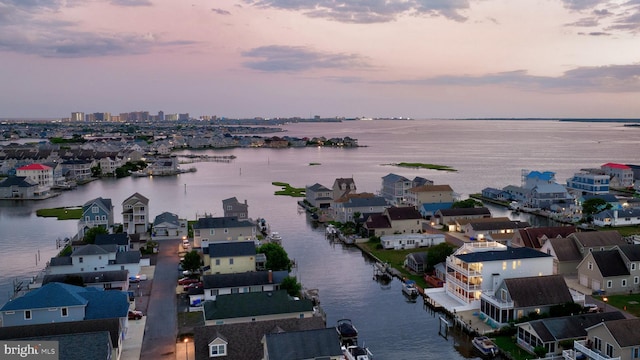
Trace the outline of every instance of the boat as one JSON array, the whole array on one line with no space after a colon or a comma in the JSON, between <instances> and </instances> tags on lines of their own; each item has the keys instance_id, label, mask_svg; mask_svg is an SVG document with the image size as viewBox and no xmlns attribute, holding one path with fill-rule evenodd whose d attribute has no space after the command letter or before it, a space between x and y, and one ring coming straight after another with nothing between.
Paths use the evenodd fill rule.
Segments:
<instances>
[{"instance_id":1,"label":"boat","mask_svg":"<svg viewBox=\"0 0 640 360\"><path fill-rule=\"evenodd\" d=\"M417 297L418 295L418 291L415 284L415 281L411 280L407 280L403 282L402 287L402 292L408 296L411 297Z\"/></svg>"},{"instance_id":2,"label":"boat","mask_svg":"<svg viewBox=\"0 0 640 360\"><path fill-rule=\"evenodd\" d=\"M373 360L373 355L368 348L362 346L354 345L349 346L342 346L342 351L345 359L350 360Z\"/></svg>"},{"instance_id":3,"label":"boat","mask_svg":"<svg viewBox=\"0 0 640 360\"><path fill-rule=\"evenodd\" d=\"M336 236L338 232L338 229L332 224L328 224L325 230L325 233L327 237L332 238Z\"/></svg>"},{"instance_id":4,"label":"boat","mask_svg":"<svg viewBox=\"0 0 640 360\"><path fill-rule=\"evenodd\" d=\"M492 357L496 356L498 354L499 350L495 343L486 336L480 336L478 337L473 337L472 342L473 346L485 356Z\"/></svg>"},{"instance_id":5,"label":"boat","mask_svg":"<svg viewBox=\"0 0 640 360\"><path fill-rule=\"evenodd\" d=\"M268 243L275 243L281 245L282 243L282 238L278 232L271 232L267 239L266 239Z\"/></svg>"},{"instance_id":6,"label":"boat","mask_svg":"<svg viewBox=\"0 0 640 360\"><path fill-rule=\"evenodd\" d=\"M340 319L337 321L336 330L339 336L341 344L346 347L357 344L358 333L357 329L353 324L350 319Z\"/></svg>"}]
</instances>

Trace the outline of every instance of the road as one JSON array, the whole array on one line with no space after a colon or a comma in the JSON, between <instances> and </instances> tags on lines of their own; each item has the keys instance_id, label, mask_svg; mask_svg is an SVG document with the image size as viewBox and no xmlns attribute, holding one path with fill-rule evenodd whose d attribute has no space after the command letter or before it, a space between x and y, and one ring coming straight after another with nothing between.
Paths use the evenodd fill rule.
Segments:
<instances>
[{"instance_id":1,"label":"road","mask_svg":"<svg viewBox=\"0 0 640 360\"><path fill-rule=\"evenodd\" d=\"M179 249L180 239L173 240L163 240L159 242L159 249L152 287L147 308L147 317L140 359L147 360L176 359L177 313L176 283L179 275L177 270L179 261L177 250Z\"/></svg>"}]
</instances>

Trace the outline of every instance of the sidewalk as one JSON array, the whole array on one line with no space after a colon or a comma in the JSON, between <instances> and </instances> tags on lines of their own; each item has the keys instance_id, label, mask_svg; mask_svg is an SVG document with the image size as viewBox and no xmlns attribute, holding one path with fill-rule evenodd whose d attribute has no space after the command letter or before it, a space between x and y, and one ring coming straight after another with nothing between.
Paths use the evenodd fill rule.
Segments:
<instances>
[{"instance_id":1,"label":"sidewalk","mask_svg":"<svg viewBox=\"0 0 640 360\"><path fill-rule=\"evenodd\" d=\"M176 350L175 352L176 356L175 360L195 360L195 350L194 345L193 338L189 338L187 342L176 342Z\"/></svg>"},{"instance_id":2,"label":"sidewalk","mask_svg":"<svg viewBox=\"0 0 640 360\"><path fill-rule=\"evenodd\" d=\"M139 360L141 351L142 343L146 322L146 316L144 316L139 320L128 320L129 327L126 335L123 341L123 347L121 356L120 360Z\"/></svg>"}]
</instances>

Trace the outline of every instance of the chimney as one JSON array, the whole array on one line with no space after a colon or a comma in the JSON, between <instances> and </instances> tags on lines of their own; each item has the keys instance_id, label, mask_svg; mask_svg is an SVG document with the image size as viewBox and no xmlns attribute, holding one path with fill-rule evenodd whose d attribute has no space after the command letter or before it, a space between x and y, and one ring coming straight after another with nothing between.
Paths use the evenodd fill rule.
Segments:
<instances>
[{"instance_id":1,"label":"chimney","mask_svg":"<svg viewBox=\"0 0 640 360\"><path fill-rule=\"evenodd\" d=\"M272 270L268 270L268 281L270 284L273 283L273 275Z\"/></svg>"}]
</instances>

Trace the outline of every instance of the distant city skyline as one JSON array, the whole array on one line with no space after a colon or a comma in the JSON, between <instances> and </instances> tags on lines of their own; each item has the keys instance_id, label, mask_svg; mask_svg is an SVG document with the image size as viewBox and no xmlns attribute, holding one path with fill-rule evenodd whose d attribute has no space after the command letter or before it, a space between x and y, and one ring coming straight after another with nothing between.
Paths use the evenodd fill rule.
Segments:
<instances>
[{"instance_id":1,"label":"distant city skyline","mask_svg":"<svg viewBox=\"0 0 640 360\"><path fill-rule=\"evenodd\" d=\"M519 0L403 0L375 1L193 0L188 2L151 0L39 1L7 0L0 2L0 78L4 81L0 91L0 118L69 118L72 112L94 113L101 112L118 113L142 111L238 118L385 117L438 118L639 118L640 110L640 0Z\"/></svg>"}]
</instances>

